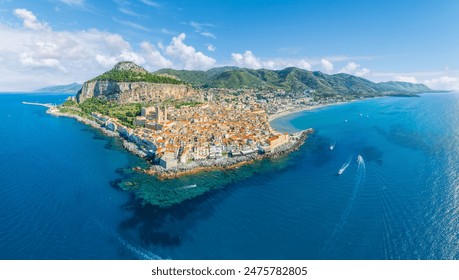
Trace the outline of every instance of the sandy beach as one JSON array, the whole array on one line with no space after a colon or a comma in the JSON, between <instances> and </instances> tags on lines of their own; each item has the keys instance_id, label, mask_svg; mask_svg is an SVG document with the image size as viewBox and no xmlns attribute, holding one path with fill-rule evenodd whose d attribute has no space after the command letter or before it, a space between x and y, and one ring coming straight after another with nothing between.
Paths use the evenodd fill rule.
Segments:
<instances>
[{"instance_id":1,"label":"sandy beach","mask_svg":"<svg viewBox=\"0 0 459 280\"><path fill-rule=\"evenodd\" d=\"M306 106L298 108L296 108L288 110L278 113L271 115L269 115L269 122L271 122L276 119L281 117L296 113L317 109L319 108L331 106L345 104L357 101L359 100L353 100L351 101L339 102L327 104L322 104L311 106Z\"/></svg>"}]
</instances>

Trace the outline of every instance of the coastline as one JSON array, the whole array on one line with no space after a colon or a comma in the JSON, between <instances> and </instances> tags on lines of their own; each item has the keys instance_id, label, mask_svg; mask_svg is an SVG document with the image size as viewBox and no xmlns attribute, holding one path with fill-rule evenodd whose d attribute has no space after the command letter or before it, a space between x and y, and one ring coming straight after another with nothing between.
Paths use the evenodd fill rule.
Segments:
<instances>
[{"instance_id":1,"label":"coastline","mask_svg":"<svg viewBox=\"0 0 459 280\"><path fill-rule=\"evenodd\" d=\"M57 107L53 106L54 107L49 107L49 109L45 112L47 113L54 116L59 117L66 117L75 119L80 122L90 126L99 130L107 136L111 137L115 137L119 136L118 133L108 130L101 126L100 124L93 120L76 115L67 113L63 113L58 110Z\"/></svg>"},{"instance_id":2,"label":"coastline","mask_svg":"<svg viewBox=\"0 0 459 280\"><path fill-rule=\"evenodd\" d=\"M298 108L295 108L280 112L269 116L268 120L270 123L276 119L289 115L305 111L308 111L325 107L337 105L341 105L350 103L362 100L363 99L354 99L356 100L345 101L333 103L326 104L322 104L310 106L306 106Z\"/></svg>"},{"instance_id":3,"label":"coastline","mask_svg":"<svg viewBox=\"0 0 459 280\"><path fill-rule=\"evenodd\" d=\"M166 170L157 165L153 165L148 169L135 168L133 169L150 175L154 175L159 179L171 179L181 177L181 176L194 174L205 171L233 169L248 164L252 163L255 161L267 158L276 158L299 149L304 143L310 134L314 133L314 129L311 128L292 134L293 141L278 147L270 153L258 154L211 160L196 161L190 164L184 165L179 165L177 168Z\"/></svg>"},{"instance_id":4,"label":"coastline","mask_svg":"<svg viewBox=\"0 0 459 280\"><path fill-rule=\"evenodd\" d=\"M119 133L107 129L97 122L93 120L76 115L67 113L63 113L58 110L56 106L51 106L46 112L51 115L58 117L66 117L75 119L80 122L84 124L88 125L100 131L105 135L109 137L114 137L119 138L122 142L123 147L128 151L137 156L144 158L146 155L144 152L137 148L137 145L124 139Z\"/></svg>"},{"instance_id":5,"label":"coastline","mask_svg":"<svg viewBox=\"0 0 459 280\"><path fill-rule=\"evenodd\" d=\"M171 179L206 171L229 169L233 169L266 158L275 158L294 151L300 148L302 144L306 141L308 135L314 133L314 129L310 128L299 132L291 134L291 140L268 153L244 155L235 157L231 157L216 159L208 159L185 164L181 164L174 168L170 169L165 169L158 165L150 163L149 169L143 169L135 166L132 170L155 176L159 179ZM24 102L22 104L42 106L48 108L46 112L52 116L72 118L82 123L90 126L102 132L106 136L119 138L123 143L123 147L131 153L140 157L145 158L146 156L145 152L138 148L136 144L127 140L119 133L107 129L99 122L77 115L69 113L63 113L59 111L58 107L50 104L32 103ZM276 115L275 118L294 113L290 111L286 111ZM314 106L314 108L302 108L297 112L318 108L324 106ZM327 104L326 106L333 104Z\"/></svg>"}]
</instances>

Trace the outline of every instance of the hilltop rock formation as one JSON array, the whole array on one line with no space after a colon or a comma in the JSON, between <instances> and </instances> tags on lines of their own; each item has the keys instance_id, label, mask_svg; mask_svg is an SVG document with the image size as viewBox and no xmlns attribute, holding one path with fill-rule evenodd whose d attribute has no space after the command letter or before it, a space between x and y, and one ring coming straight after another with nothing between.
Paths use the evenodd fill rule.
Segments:
<instances>
[{"instance_id":1,"label":"hilltop rock formation","mask_svg":"<svg viewBox=\"0 0 459 280\"><path fill-rule=\"evenodd\" d=\"M148 71L142 67L135 64L135 63L127 61L123 61L118 63L117 63L112 70L116 70L121 71L125 70L126 71L130 71L138 73L148 73Z\"/></svg>"},{"instance_id":2,"label":"hilltop rock formation","mask_svg":"<svg viewBox=\"0 0 459 280\"><path fill-rule=\"evenodd\" d=\"M82 87L78 92L76 97L78 102L82 102L88 98L99 97L120 103L145 102L160 102L169 99L181 99L194 96L198 93L192 86L184 84L180 80L164 76L152 74L143 68L131 62L121 62L115 65L113 69L91 80L84 83Z\"/></svg>"}]
</instances>

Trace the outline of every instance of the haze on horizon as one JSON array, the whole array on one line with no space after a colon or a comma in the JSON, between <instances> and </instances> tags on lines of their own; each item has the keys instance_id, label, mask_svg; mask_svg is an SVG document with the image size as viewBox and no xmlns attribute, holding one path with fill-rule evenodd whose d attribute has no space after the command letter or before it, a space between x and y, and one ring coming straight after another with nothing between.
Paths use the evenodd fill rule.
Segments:
<instances>
[{"instance_id":1,"label":"haze on horizon","mask_svg":"<svg viewBox=\"0 0 459 280\"><path fill-rule=\"evenodd\" d=\"M259 1L188 1L114 0L110 1L78 0L18 1L0 0L0 91L26 91L45 86L83 82L111 68L119 61L130 60L152 71L162 68L202 70L229 65L251 68L281 69L291 66L332 74L342 72L366 78L375 82L392 80L425 84L434 89L446 89L459 90L459 58L455 50L459 40L458 19L459 1L369 1L363 4L359 1Z\"/></svg>"}]
</instances>

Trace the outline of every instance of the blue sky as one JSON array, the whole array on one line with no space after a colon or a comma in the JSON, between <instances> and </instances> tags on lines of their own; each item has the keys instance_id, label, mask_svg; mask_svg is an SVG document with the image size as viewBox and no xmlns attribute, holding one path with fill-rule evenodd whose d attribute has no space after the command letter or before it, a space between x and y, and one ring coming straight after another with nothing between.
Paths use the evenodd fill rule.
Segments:
<instances>
[{"instance_id":1,"label":"blue sky","mask_svg":"<svg viewBox=\"0 0 459 280\"><path fill-rule=\"evenodd\" d=\"M0 0L0 91L28 90L43 86L84 81L111 68L118 61L131 60L152 71L164 67L205 70L216 66L231 65L252 68L282 69L291 66L332 74L342 72L360 76L375 81L397 80L424 83L436 89L459 89L459 57L457 50L459 39L459 1L352 1L294 1L250 0L218 1L108 0L103 1L85 0L59 0L15 1Z\"/></svg>"}]
</instances>

